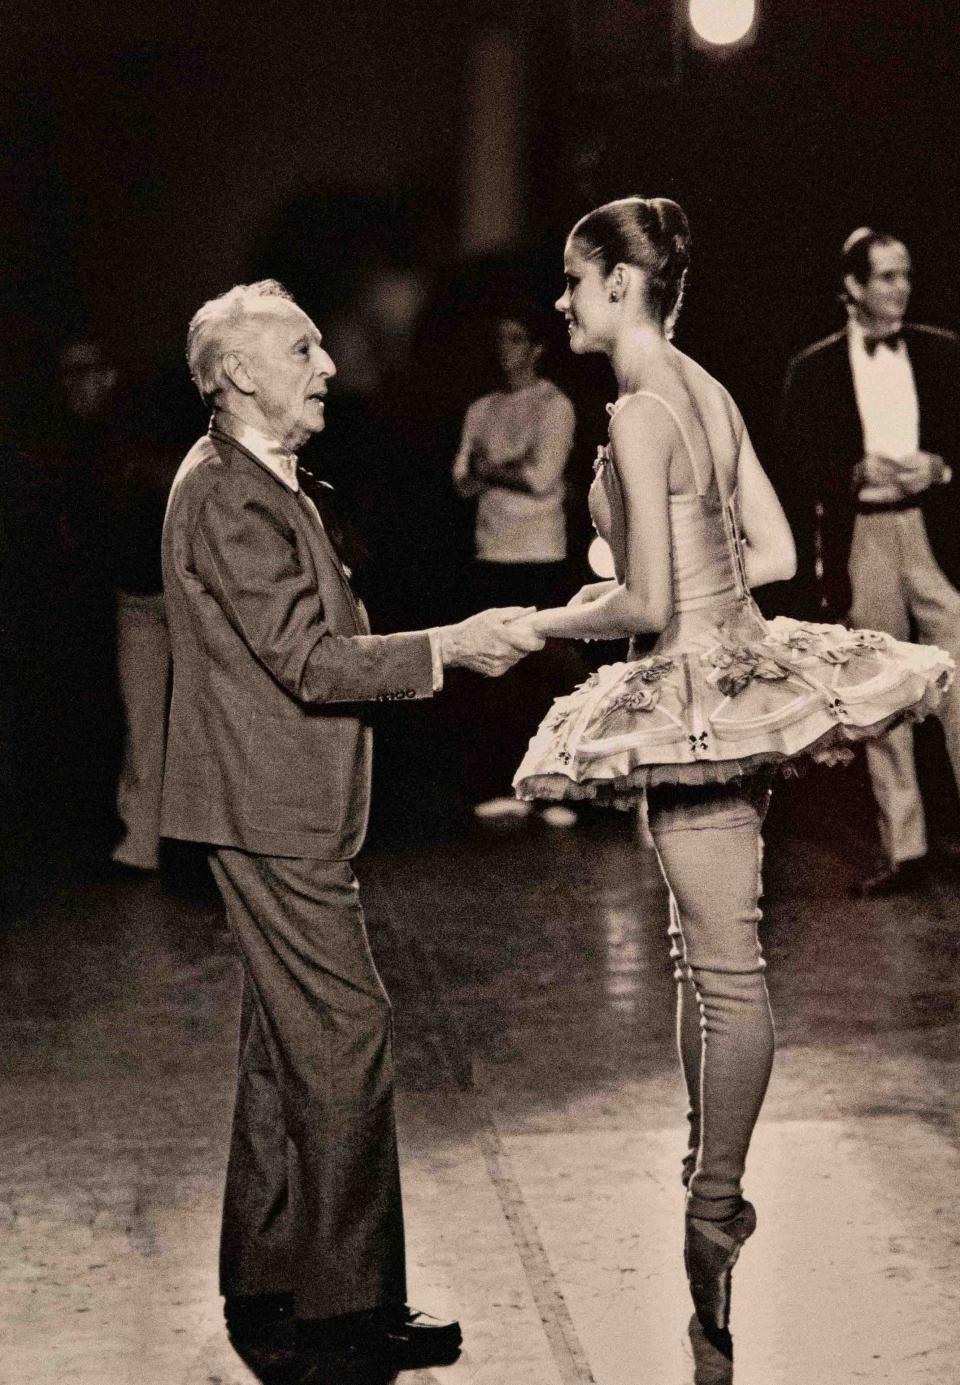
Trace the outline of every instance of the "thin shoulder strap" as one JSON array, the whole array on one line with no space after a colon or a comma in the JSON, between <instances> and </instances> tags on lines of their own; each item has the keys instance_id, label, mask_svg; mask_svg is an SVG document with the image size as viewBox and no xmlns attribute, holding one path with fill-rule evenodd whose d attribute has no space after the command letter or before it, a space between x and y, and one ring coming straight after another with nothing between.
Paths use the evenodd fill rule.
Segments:
<instances>
[{"instance_id":1,"label":"thin shoulder strap","mask_svg":"<svg viewBox=\"0 0 960 1385\"><path fill-rule=\"evenodd\" d=\"M677 428L687 451L694 477L698 496L702 497L708 490L712 469L707 477L701 476L693 449L686 431L674 407L662 396L650 390L639 390L632 397L647 397L655 400L669 413Z\"/></svg>"},{"instance_id":2,"label":"thin shoulder strap","mask_svg":"<svg viewBox=\"0 0 960 1385\"><path fill-rule=\"evenodd\" d=\"M728 494L723 494L724 488L721 484L724 524L728 547L733 563L738 593L741 598L749 597L749 586L747 581L743 541L740 525L739 510L739 457L747 434L744 428L737 445L737 460L732 485Z\"/></svg>"}]
</instances>

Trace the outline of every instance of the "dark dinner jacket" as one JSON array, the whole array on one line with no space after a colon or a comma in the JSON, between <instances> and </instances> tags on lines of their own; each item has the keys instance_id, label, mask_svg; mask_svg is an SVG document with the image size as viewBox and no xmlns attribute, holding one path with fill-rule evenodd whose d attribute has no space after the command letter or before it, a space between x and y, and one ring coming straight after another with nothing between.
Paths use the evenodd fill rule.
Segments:
<instances>
[{"instance_id":1,"label":"dark dinner jacket","mask_svg":"<svg viewBox=\"0 0 960 1385\"><path fill-rule=\"evenodd\" d=\"M327 535L303 493L293 492L248 450L214 424L183 461L172 485L163 531L162 552L165 597L173 651L173 685L163 791L162 832L167 836L268 855L347 859L360 850L368 821L372 736L361 704L374 700L429 697L433 691L431 648L427 632L371 636L366 614Z\"/></svg>"},{"instance_id":2,"label":"dark dinner jacket","mask_svg":"<svg viewBox=\"0 0 960 1385\"><path fill-rule=\"evenodd\" d=\"M793 588L792 613L806 618L840 620L848 613L851 602L848 562L857 507L851 472L864 456L863 430L857 406L846 331L840 331L800 352L790 363L784 393L776 484L797 542L798 570ZM902 329L918 392L921 450L941 455L953 471L952 481L931 487L917 497L935 559L953 585L960 585L960 349L960 340L953 333L933 327L908 324ZM823 568L822 580L815 572L818 545Z\"/></svg>"}]
</instances>

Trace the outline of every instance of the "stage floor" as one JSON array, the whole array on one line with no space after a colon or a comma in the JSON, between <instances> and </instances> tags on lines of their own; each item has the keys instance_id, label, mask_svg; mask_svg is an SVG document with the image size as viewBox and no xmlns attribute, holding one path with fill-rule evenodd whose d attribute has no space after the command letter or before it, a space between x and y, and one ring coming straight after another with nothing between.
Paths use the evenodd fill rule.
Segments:
<instances>
[{"instance_id":1,"label":"stage floor","mask_svg":"<svg viewBox=\"0 0 960 1385\"><path fill-rule=\"evenodd\" d=\"M374 845L358 863L373 944L395 1004L411 1303L461 1316L465 1352L452 1368L400 1376L402 1385L710 1385L735 1378L738 1385L955 1385L960 1369L960 1145L958 1141L960 876L943 871L922 896L860 903L848 895L855 871L868 864L864 833L823 791L828 776L802 787L804 814L775 809L770 827L763 935L781 1049L748 1166L747 1191L758 1208L759 1230L744 1251L734 1277L735 1375L689 1325L691 1313L681 1259L683 1104L673 1051L672 990L665 944L665 894L654 860L624 815L596 815L565 831L535 820L470 830L448 840ZM240 1385L253 1379L225 1341L215 1277L219 1203L231 1102L238 975L232 947L213 898L153 878L69 885L8 921L1 937L0 1380L16 1385Z\"/></svg>"}]
</instances>

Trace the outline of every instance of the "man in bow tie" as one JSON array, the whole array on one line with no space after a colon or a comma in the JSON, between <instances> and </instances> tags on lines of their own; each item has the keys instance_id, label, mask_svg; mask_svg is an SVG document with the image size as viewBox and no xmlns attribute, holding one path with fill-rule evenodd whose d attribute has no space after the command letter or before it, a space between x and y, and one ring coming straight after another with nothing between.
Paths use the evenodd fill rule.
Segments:
<instances>
[{"instance_id":1,"label":"man in bow tie","mask_svg":"<svg viewBox=\"0 0 960 1385\"><path fill-rule=\"evenodd\" d=\"M841 253L842 296L848 317L845 329L807 348L791 361L786 380L782 420L779 488L797 541L798 559L794 613L806 618L880 629L900 639L917 638L945 648L960 661L960 477L960 341L951 331L904 323L911 292L911 260L905 245L891 235L862 227L848 236ZM866 746L867 762L878 809L885 865L860 885L864 895L895 894L921 883L929 867L926 827L915 771L911 728L904 725ZM955 778L960 782L960 686L957 682L943 700L939 713Z\"/></svg>"},{"instance_id":2,"label":"man in bow tie","mask_svg":"<svg viewBox=\"0 0 960 1385\"><path fill-rule=\"evenodd\" d=\"M406 1303L403 1231L394 1118L390 1004L372 960L351 862L364 839L369 805L371 736L365 709L371 701L430 697L442 687L445 668L458 665L495 677L543 641L510 622L522 608L493 609L441 629L375 636L316 503L300 486L296 453L324 425L325 395L335 368L316 327L279 284L270 280L236 287L199 308L190 325L187 351L192 377L213 412L209 431L184 459L171 488L162 542L165 595L173 655L173 686L164 779L162 829L166 836L205 843L243 964L239 1074L221 1235L220 1282L231 1339L266 1368L309 1356L314 1379L322 1356L336 1378L439 1364L457 1356L461 1330L411 1310Z\"/></svg>"}]
</instances>

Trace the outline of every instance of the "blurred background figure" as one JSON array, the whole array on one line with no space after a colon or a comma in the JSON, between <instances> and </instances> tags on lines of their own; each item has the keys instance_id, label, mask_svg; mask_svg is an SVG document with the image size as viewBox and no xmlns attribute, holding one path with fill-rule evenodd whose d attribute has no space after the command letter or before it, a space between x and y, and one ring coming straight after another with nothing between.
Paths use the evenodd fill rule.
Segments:
<instances>
[{"instance_id":1,"label":"blurred background figure","mask_svg":"<svg viewBox=\"0 0 960 1385\"><path fill-rule=\"evenodd\" d=\"M110 722L101 731L102 771L89 765L74 787L80 795L86 782L97 821L110 821L109 834L99 828L94 853L98 859L106 837L117 838L109 856L121 868L151 871L159 867L159 809L170 664L169 644L163 606L159 545L167 493L178 461L177 453L154 440L149 425L139 427L136 413L121 424L120 373L101 341L89 337L69 341L60 353L58 386L63 412L57 446L61 451L61 534L71 549L84 549L84 602L99 634L91 653L90 677L100 680ZM114 775L115 812L104 804L106 775ZM111 636L102 629L112 606L115 628ZM112 652L114 668L106 666Z\"/></svg>"},{"instance_id":2,"label":"blurred background figure","mask_svg":"<svg viewBox=\"0 0 960 1385\"><path fill-rule=\"evenodd\" d=\"M42 434L24 449L24 463L33 472L9 558L16 606L16 672L20 685L17 751L21 809L27 839L46 861L73 861L79 868L98 871L106 865L119 833L115 802L123 724L116 675L113 488L124 444L117 420L119 374L101 341L85 335L66 340L56 357L51 404Z\"/></svg>"},{"instance_id":3,"label":"blurred background figure","mask_svg":"<svg viewBox=\"0 0 960 1385\"><path fill-rule=\"evenodd\" d=\"M177 466L177 455L153 440L139 438L124 449L112 489L112 516L114 528L114 573L116 585L116 657L123 722L123 744L116 803L122 834L111 855L116 866L137 871L154 871L160 866L160 802L171 667L170 646L164 607L160 558L160 539L168 490Z\"/></svg>"},{"instance_id":4,"label":"blurred background figure","mask_svg":"<svg viewBox=\"0 0 960 1385\"><path fill-rule=\"evenodd\" d=\"M784 396L781 489L798 547L797 614L814 620L843 621L938 645L960 660L960 551L956 542L960 521L960 425L960 340L951 332L904 322L912 289L912 265L906 246L892 235L861 227L846 239L841 256L842 293L848 316L846 327L800 353L790 364ZM866 755L886 861L881 869L863 879L858 890L866 896L899 893L920 883L929 869L927 833L914 759L912 726L902 725L867 746ZM955 780L960 780L960 688L955 682L938 711Z\"/></svg>"},{"instance_id":5,"label":"blurred background figure","mask_svg":"<svg viewBox=\"0 0 960 1385\"><path fill-rule=\"evenodd\" d=\"M86 433L94 437L109 426L111 407L115 401L119 377L118 369L109 361L103 343L93 339L79 339L67 343L62 349L59 360L59 385L62 405L70 422L71 431L78 440Z\"/></svg>"},{"instance_id":6,"label":"blurred background figure","mask_svg":"<svg viewBox=\"0 0 960 1385\"><path fill-rule=\"evenodd\" d=\"M569 596L565 507L565 474L574 439L575 411L566 394L540 373L550 318L537 304L519 299L498 305L493 321L495 354L505 387L476 400L467 410L451 477L459 496L476 501L474 532L475 559L465 599L469 609L516 604L541 608L563 604ZM583 670L570 647L555 643L496 681L481 686L474 678L464 690L468 714L463 727L467 786L479 817L524 816L531 807L512 796L511 778L524 744L552 699ZM550 805L542 814L551 825L568 826L576 822L575 812L565 805Z\"/></svg>"}]
</instances>

